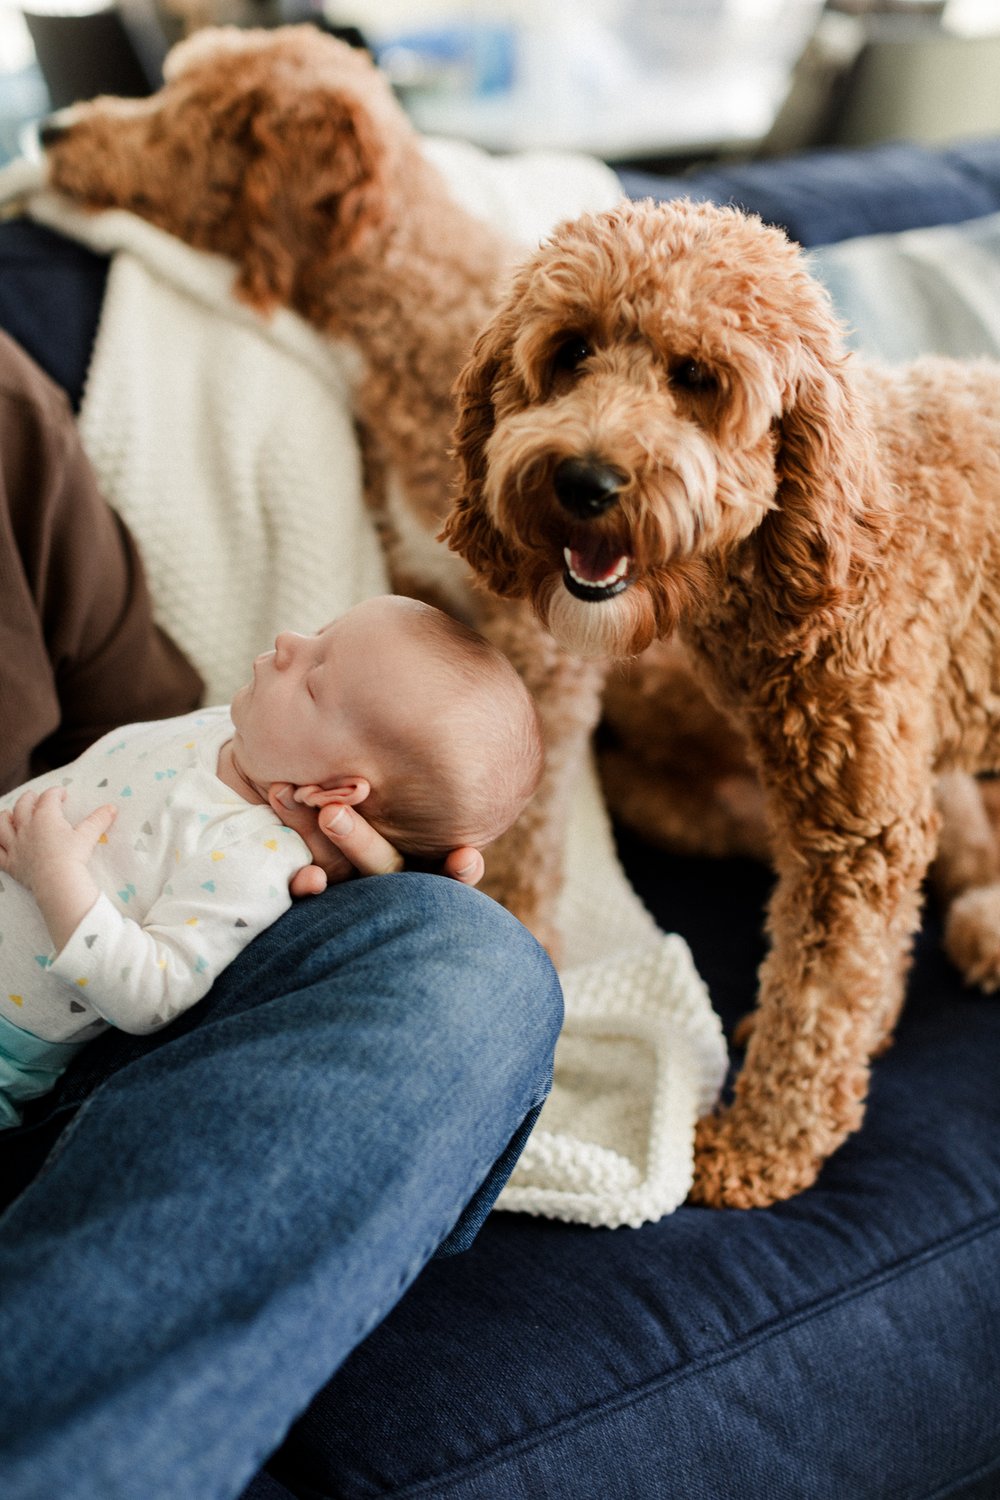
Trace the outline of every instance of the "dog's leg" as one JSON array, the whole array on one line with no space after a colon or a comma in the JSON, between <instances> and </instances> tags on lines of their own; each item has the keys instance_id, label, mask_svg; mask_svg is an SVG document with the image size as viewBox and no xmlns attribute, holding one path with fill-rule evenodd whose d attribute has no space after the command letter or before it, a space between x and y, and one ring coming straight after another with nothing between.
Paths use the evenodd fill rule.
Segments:
<instances>
[{"instance_id":1,"label":"dog's leg","mask_svg":"<svg viewBox=\"0 0 1000 1500\"><path fill-rule=\"evenodd\" d=\"M946 906L968 890L993 884L1000 879L1000 849L988 806L992 793L988 784L981 784L972 776L963 772L949 772L939 776L935 788L935 799L942 817L938 849L932 872L932 885L939 900Z\"/></svg>"},{"instance_id":2,"label":"dog's leg","mask_svg":"<svg viewBox=\"0 0 1000 1500\"><path fill-rule=\"evenodd\" d=\"M732 719L710 701L686 650L675 637L655 642L640 657L612 666L605 686L599 767L603 789L612 815L642 837L670 852L718 857L734 855L769 861L770 852L764 795L751 762L746 739Z\"/></svg>"},{"instance_id":3,"label":"dog's leg","mask_svg":"<svg viewBox=\"0 0 1000 1500\"><path fill-rule=\"evenodd\" d=\"M717 1206L754 1207L786 1198L811 1185L824 1161L862 1122L871 1059L898 1013L910 942L919 921L921 885L934 851L938 822L928 779L922 795L915 790L910 810L891 817L884 798L879 823L866 819L872 803L849 820L855 831L819 824L806 804L784 809L778 882L770 909L771 951L763 966L757 1018L731 1108L698 1124L693 1200ZM898 781L905 784L905 769L895 766Z\"/></svg>"},{"instance_id":4,"label":"dog's leg","mask_svg":"<svg viewBox=\"0 0 1000 1500\"><path fill-rule=\"evenodd\" d=\"M945 910L944 947L967 981L990 993L1000 989L1000 820L1000 783L980 782L965 773L951 773L938 778L937 799L943 818L939 851L932 874L933 887Z\"/></svg>"},{"instance_id":5,"label":"dog's leg","mask_svg":"<svg viewBox=\"0 0 1000 1500\"><path fill-rule=\"evenodd\" d=\"M563 881L564 840L571 799L600 710L600 695L605 673L605 665L581 661L560 650L542 629L527 605L505 603L482 596L475 626L510 658L533 695L541 720L546 756L545 769L533 799L512 829L486 850L486 875L481 888L516 915L558 961L560 954L554 911Z\"/></svg>"},{"instance_id":6,"label":"dog's leg","mask_svg":"<svg viewBox=\"0 0 1000 1500\"><path fill-rule=\"evenodd\" d=\"M647 765L620 748L603 749L598 758L601 783L612 816L641 837L671 853L712 857L742 856L766 862L769 852L764 799L757 778L750 773L714 778L706 775L694 776Z\"/></svg>"}]
</instances>

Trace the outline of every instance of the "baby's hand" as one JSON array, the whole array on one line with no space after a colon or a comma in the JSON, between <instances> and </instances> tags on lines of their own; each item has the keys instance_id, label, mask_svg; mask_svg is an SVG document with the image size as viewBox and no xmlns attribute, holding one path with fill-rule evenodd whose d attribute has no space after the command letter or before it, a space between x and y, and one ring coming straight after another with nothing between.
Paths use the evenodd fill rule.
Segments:
<instances>
[{"instance_id":1,"label":"baby's hand","mask_svg":"<svg viewBox=\"0 0 1000 1500\"><path fill-rule=\"evenodd\" d=\"M23 793L12 810L0 812L0 868L37 896L43 887L68 867L87 865L99 840L111 826L118 810L111 804L99 807L74 827L65 816L62 805L66 795L63 788L50 787L40 795L30 791Z\"/></svg>"}]
</instances>

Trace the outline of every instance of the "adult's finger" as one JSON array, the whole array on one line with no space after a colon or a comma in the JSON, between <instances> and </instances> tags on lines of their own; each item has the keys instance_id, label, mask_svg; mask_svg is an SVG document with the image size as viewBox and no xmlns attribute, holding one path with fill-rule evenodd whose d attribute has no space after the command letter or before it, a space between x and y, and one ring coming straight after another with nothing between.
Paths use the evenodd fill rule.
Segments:
<instances>
[{"instance_id":1,"label":"adult's finger","mask_svg":"<svg viewBox=\"0 0 1000 1500\"><path fill-rule=\"evenodd\" d=\"M292 786L275 784L268 791L271 805L284 823L302 836L316 863L333 883L355 873L366 875L392 873L403 868L404 860L395 847L367 822L356 808L338 804L328 804L317 811L295 800ZM442 863L441 874L474 887L481 881L485 868L482 852L470 846L464 846L450 852ZM293 895L311 894L321 887L306 885L304 872L299 872L292 884ZM296 884L302 875L301 890Z\"/></svg>"},{"instance_id":2,"label":"adult's finger","mask_svg":"<svg viewBox=\"0 0 1000 1500\"><path fill-rule=\"evenodd\" d=\"M363 875L387 874L403 869L403 858L391 843L380 834L353 808L336 804L330 804L319 811L319 828L356 870Z\"/></svg>"},{"instance_id":3,"label":"adult's finger","mask_svg":"<svg viewBox=\"0 0 1000 1500\"><path fill-rule=\"evenodd\" d=\"M480 850L471 847L462 847L452 851L446 856L442 866L442 873L452 879L471 886L477 886L485 872L485 860Z\"/></svg>"},{"instance_id":4,"label":"adult's finger","mask_svg":"<svg viewBox=\"0 0 1000 1500\"><path fill-rule=\"evenodd\" d=\"M297 899L322 894L330 883L321 867L313 863L298 870L293 876L289 883L289 889L292 897Z\"/></svg>"},{"instance_id":5,"label":"adult's finger","mask_svg":"<svg viewBox=\"0 0 1000 1500\"><path fill-rule=\"evenodd\" d=\"M274 783L269 789L268 796L271 807L284 824L298 834L307 845L314 864L324 873L329 883L336 883L345 880L355 873L353 865L319 828L316 810L295 801L292 786ZM293 895L316 894L317 886L296 888L297 875L291 886Z\"/></svg>"}]
</instances>

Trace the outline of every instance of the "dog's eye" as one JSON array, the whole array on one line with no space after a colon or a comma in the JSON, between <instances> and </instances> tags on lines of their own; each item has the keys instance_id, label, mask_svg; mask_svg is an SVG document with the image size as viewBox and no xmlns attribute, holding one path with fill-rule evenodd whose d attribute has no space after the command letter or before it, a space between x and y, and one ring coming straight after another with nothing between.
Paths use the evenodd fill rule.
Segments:
<instances>
[{"instance_id":1,"label":"dog's eye","mask_svg":"<svg viewBox=\"0 0 1000 1500\"><path fill-rule=\"evenodd\" d=\"M671 366L670 373L671 384L676 388L693 393L711 393L717 389L718 383L716 376L708 367L693 359L683 359Z\"/></svg>"},{"instance_id":2,"label":"dog's eye","mask_svg":"<svg viewBox=\"0 0 1000 1500\"><path fill-rule=\"evenodd\" d=\"M586 338L580 334L574 333L561 338L554 352L552 367L554 373L575 373L591 353L591 348Z\"/></svg>"}]
</instances>

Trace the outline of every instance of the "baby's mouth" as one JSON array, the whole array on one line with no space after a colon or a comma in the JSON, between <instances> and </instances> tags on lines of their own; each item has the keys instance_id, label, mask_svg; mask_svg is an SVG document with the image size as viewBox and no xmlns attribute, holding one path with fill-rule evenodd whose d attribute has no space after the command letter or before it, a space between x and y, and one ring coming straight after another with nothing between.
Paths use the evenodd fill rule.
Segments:
<instances>
[{"instance_id":1,"label":"baby's mouth","mask_svg":"<svg viewBox=\"0 0 1000 1500\"><path fill-rule=\"evenodd\" d=\"M617 545L596 538L580 547L567 544L563 550L564 565L563 582L567 590L577 598L590 602L601 602L609 599L629 588L633 560L630 555L619 551Z\"/></svg>"}]
</instances>

